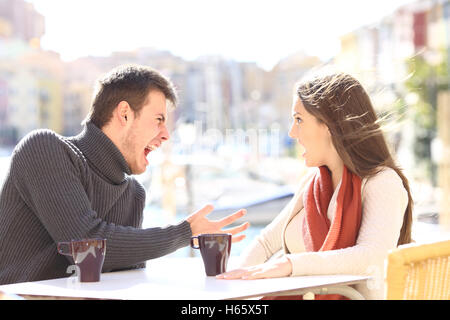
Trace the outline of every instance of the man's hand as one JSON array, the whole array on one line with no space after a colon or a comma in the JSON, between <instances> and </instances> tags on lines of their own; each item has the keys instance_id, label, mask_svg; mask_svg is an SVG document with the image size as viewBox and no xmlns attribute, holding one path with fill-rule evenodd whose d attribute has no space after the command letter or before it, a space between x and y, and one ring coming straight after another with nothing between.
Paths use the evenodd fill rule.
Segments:
<instances>
[{"instance_id":1,"label":"man's hand","mask_svg":"<svg viewBox=\"0 0 450 320\"><path fill-rule=\"evenodd\" d=\"M190 224L193 237L199 234L210 233L231 233L233 237L233 242L238 242L244 239L245 235L234 236L239 233L246 230L250 224L246 222L236 227L224 230L222 229L232 223L246 214L246 210L242 209L219 220L215 220L211 221L205 216L213 211L213 205L207 205L196 212L192 214L186 219Z\"/></svg>"}]
</instances>

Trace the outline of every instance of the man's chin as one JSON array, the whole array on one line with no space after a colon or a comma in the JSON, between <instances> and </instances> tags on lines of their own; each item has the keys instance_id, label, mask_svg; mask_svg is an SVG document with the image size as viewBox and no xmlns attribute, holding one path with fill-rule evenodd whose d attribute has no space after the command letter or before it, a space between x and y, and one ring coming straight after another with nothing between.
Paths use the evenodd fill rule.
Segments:
<instances>
[{"instance_id":1,"label":"man's chin","mask_svg":"<svg viewBox=\"0 0 450 320\"><path fill-rule=\"evenodd\" d=\"M146 170L146 166L142 165L144 166L130 166L130 170L132 175L139 175L145 172Z\"/></svg>"},{"instance_id":2,"label":"man's chin","mask_svg":"<svg viewBox=\"0 0 450 320\"><path fill-rule=\"evenodd\" d=\"M144 169L134 169L134 170L132 169L131 171L133 175L138 175L143 174L146 170L146 168L142 168Z\"/></svg>"}]
</instances>

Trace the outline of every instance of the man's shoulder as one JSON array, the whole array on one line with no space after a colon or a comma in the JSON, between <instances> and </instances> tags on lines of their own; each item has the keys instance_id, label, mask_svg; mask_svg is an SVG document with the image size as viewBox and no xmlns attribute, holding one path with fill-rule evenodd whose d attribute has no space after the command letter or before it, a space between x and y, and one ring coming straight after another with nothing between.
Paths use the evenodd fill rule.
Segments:
<instances>
[{"instance_id":1,"label":"man's shoulder","mask_svg":"<svg viewBox=\"0 0 450 320\"><path fill-rule=\"evenodd\" d=\"M13 159L19 157L28 157L30 156L36 159L43 158L50 158L58 157L58 155L65 155L69 153L76 153L73 145L69 142L67 138L49 129L38 129L33 131L32 131L22 138L15 148L13 154Z\"/></svg>"},{"instance_id":2,"label":"man's shoulder","mask_svg":"<svg viewBox=\"0 0 450 320\"><path fill-rule=\"evenodd\" d=\"M47 129L38 129L32 131L23 137L17 145L15 149L19 151L25 148L31 146L45 146L49 143L52 144L56 142L61 141L61 136L55 132L51 130Z\"/></svg>"}]
</instances>

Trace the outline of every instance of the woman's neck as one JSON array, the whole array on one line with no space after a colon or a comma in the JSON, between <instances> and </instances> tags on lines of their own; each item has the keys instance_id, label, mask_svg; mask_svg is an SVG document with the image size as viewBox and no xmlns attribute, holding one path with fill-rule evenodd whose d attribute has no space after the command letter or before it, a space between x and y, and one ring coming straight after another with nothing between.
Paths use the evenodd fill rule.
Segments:
<instances>
[{"instance_id":1,"label":"woman's neck","mask_svg":"<svg viewBox=\"0 0 450 320\"><path fill-rule=\"evenodd\" d=\"M331 173L333 188L333 190L335 190L339 184L342 178L344 166L343 161L339 158L338 158L333 161L330 161L327 166Z\"/></svg>"}]
</instances>

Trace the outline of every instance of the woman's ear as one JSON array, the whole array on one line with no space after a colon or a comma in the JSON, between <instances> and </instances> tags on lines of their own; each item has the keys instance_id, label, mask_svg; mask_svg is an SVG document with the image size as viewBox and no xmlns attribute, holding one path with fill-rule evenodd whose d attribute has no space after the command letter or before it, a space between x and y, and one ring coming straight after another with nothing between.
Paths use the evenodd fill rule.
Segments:
<instances>
[{"instance_id":1,"label":"woman's ear","mask_svg":"<svg viewBox=\"0 0 450 320\"><path fill-rule=\"evenodd\" d=\"M328 126L326 126L326 134L328 141L331 145L333 144L332 139L332 135Z\"/></svg>"},{"instance_id":2,"label":"woman's ear","mask_svg":"<svg viewBox=\"0 0 450 320\"><path fill-rule=\"evenodd\" d=\"M318 121L319 125L321 126L323 131L324 131L327 136L327 137L331 138L331 133L329 128L323 121L319 120Z\"/></svg>"}]
</instances>

